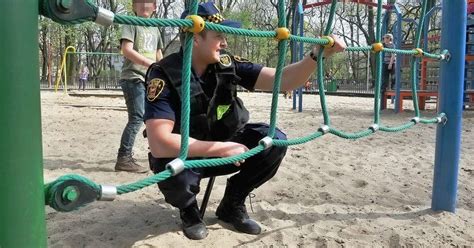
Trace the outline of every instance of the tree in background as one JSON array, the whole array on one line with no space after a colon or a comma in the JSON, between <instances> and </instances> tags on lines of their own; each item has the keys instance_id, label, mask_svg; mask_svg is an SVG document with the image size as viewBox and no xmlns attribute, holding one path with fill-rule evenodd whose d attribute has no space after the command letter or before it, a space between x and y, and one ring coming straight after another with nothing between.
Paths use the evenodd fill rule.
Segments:
<instances>
[{"instance_id":1,"label":"tree in background","mask_svg":"<svg viewBox=\"0 0 474 248\"><path fill-rule=\"evenodd\" d=\"M46 87L52 87L61 61L63 52L66 47L72 45L79 51L86 52L119 52L119 29L118 25L103 27L93 23L87 23L71 26L57 24L46 18L39 16L39 36L40 70L41 80ZM375 42L375 14L376 8L368 6L341 2L337 10L333 33L343 38L349 46L364 46ZM216 5L223 13L226 18L241 20L244 28L256 30L275 30L278 24L277 13L277 0L215 0ZM276 67L278 56L277 44L276 40L229 35L228 43L231 51L254 62ZM325 61L327 69L331 69L337 78L366 79L367 61L370 57L369 67L371 78L375 76L375 56L371 56L366 52L358 53L345 53L335 57L329 61ZM329 13L329 5L305 10L304 34L308 37L318 37L322 35ZM105 73L110 66L110 60L105 56L79 56L70 61L68 74L73 78L81 63L87 64L91 71L91 80ZM157 9L156 18L178 18L189 0L180 1L172 0L157 0ZM94 3L115 13L133 15L130 0L94 0ZM165 27L160 29L164 38L164 53L174 52L179 46L178 37L178 28ZM404 18L410 18L418 20L421 9L420 4L411 0L396 0L396 4L401 10ZM414 24L404 23L403 28L403 42L413 40L415 29ZM296 0L287 0L286 18L288 26L291 27L291 8L296 4ZM435 30L439 25L439 15L434 15L430 30ZM440 0L428 0L429 7L435 6ZM391 18L388 25L389 31L392 29L394 18ZM305 51L309 49L309 45L305 43ZM287 53L288 62L290 57Z\"/></svg>"}]
</instances>

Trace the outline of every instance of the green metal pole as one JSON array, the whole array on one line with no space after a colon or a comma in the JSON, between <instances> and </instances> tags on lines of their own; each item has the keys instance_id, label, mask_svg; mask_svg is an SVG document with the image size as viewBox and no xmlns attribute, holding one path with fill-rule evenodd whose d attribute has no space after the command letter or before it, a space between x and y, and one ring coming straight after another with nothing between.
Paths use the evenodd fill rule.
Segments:
<instances>
[{"instance_id":1,"label":"green metal pole","mask_svg":"<svg viewBox=\"0 0 474 248\"><path fill-rule=\"evenodd\" d=\"M38 31L38 0L3 0L1 5L0 22L1 37L0 42L0 198L0 248L21 247L46 247L45 214L43 182L42 148L39 80Z\"/></svg>"}]
</instances>

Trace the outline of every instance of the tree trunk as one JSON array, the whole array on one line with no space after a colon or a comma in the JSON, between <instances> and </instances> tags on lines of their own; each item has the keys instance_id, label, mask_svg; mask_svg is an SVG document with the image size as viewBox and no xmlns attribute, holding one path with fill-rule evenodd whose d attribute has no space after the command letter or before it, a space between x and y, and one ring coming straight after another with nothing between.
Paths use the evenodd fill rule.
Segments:
<instances>
[{"instance_id":1,"label":"tree trunk","mask_svg":"<svg viewBox=\"0 0 474 248\"><path fill-rule=\"evenodd\" d=\"M368 38L367 42L368 44L372 44L376 42L375 35L375 20L374 8L369 6L368 9L368 26L367 30ZM376 59L375 61L376 56L370 56L370 69L372 77L373 82L376 78Z\"/></svg>"},{"instance_id":2,"label":"tree trunk","mask_svg":"<svg viewBox=\"0 0 474 248\"><path fill-rule=\"evenodd\" d=\"M75 60L73 57L73 56L68 55L66 58L67 72L66 70L67 75L67 79L68 87L74 85L75 81L75 64L76 66ZM76 45L75 44L74 39L71 35L67 34L66 34L64 38L65 43L65 47L72 46Z\"/></svg>"}]
</instances>

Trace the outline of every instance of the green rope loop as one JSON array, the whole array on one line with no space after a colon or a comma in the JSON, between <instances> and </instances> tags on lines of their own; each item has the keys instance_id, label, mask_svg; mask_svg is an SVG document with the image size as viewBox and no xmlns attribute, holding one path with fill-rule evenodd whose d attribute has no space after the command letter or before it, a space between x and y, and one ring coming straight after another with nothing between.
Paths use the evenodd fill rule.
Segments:
<instances>
[{"instance_id":1,"label":"green rope loop","mask_svg":"<svg viewBox=\"0 0 474 248\"><path fill-rule=\"evenodd\" d=\"M84 4L82 7L86 6L89 10L84 10L79 13L75 13L76 19L66 20L55 14L57 13L52 9L57 6L57 2L50 0L43 0L39 2L39 13L44 16L48 17L54 21L61 24L66 25L73 25L91 21L95 21L99 8L99 7L94 4L91 0L82 0ZM66 17L68 16L63 16ZM68 17L71 18L73 17Z\"/></svg>"},{"instance_id":2,"label":"green rope loop","mask_svg":"<svg viewBox=\"0 0 474 248\"><path fill-rule=\"evenodd\" d=\"M54 209L58 210L60 208L56 204L54 197L60 185L61 185L66 181L72 180L79 181L93 188L96 192L100 192L100 186L92 181L80 175L72 174L68 174L60 177L55 180L55 181L45 184L44 189L45 200L45 204L50 206ZM71 188L67 188L62 196L65 199L69 199L74 198L74 190Z\"/></svg>"}]
</instances>

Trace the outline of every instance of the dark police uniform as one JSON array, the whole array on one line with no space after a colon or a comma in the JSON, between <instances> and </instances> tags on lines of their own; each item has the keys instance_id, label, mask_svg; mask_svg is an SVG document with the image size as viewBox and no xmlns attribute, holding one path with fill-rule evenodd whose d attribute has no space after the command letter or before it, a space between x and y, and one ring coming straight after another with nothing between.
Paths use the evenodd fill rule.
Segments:
<instances>
[{"instance_id":1,"label":"dark police uniform","mask_svg":"<svg viewBox=\"0 0 474 248\"><path fill-rule=\"evenodd\" d=\"M209 65L204 74L200 77L192 71L190 86L190 136L199 140L218 141L230 141L243 144L250 148L254 148L263 137L267 136L269 125L262 123L248 123L248 113L242 102L237 96L237 84L252 91L263 66L255 64L235 56L222 52L219 63ZM202 178L239 172L228 179L230 183L240 190L246 195L274 176L286 152L286 147L278 147L274 146L262 152L249 158L239 168L233 164L221 166L187 170L158 184L167 202L176 207L182 209L188 206L196 200L196 195L199 191L199 183ZM180 133L181 103L181 73L183 54L179 52L168 56L159 62L152 65L148 70L146 79L147 87L147 95L144 119L167 119L175 122L173 133ZM150 167L155 174L164 170L167 163L175 158L154 158L149 152L149 159ZM286 135L277 129L273 138L280 139L286 139Z\"/></svg>"}]
</instances>

